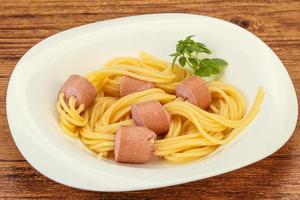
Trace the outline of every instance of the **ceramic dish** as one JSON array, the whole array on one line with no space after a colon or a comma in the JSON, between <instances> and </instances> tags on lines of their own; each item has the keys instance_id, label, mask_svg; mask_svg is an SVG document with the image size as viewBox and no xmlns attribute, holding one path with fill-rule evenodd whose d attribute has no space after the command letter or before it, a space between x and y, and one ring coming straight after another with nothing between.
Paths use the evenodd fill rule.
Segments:
<instances>
[{"instance_id":1,"label":"ceramic dish","mask_svg":"<svg viewBox=\"0 0 300 200\"><path fill-rule=\"evenodd\" d=\"M99 191L125 191L146 189L174 185L219 175L245 166L258 161L270 155L283 146L292 134L296 124L298 111L297 99L293 85L285 68L273 51L261 40L249 32L237 26L225 21L209 17L186 14L153 14L116 19L89 24L61 32L46 39L37 44L24 55L15 68L10 80L7 95L7 114L11 133L18 148L29 163L37 170L54 181L76 188ZM141 51L145 51L163 59L170 60L169 54L173 52L176 42L188 35L197 35L203 43L208 45L216 57L221 57L228 61L229 65L224 75L224 80L238 87L245 95L249 103L253 100L258 86L263 86L266 94L260 113L253 122L232 141L220 148L206 159L182 165L170 165L165 162L157 161L142 165L117 164L111 161L98 159L89 153L80 142L65 135L58 125L58 115L55 109L57 92L65 78L72 74L85 74L91 70L100 69L105 62L111 58L124 55L135 56Z\"/></svg>"}]
</instances>

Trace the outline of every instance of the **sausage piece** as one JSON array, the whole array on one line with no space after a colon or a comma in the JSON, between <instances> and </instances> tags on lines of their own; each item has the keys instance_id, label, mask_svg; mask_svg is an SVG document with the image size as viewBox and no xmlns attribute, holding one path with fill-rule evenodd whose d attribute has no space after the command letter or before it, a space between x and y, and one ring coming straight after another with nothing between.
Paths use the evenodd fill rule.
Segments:
<instances>
[{"instance_id":1,"label":"sausage piece","mask_svg":"<svg viewBox=\"0 0 300 200\"><path fill-rule=\"evenodd\" d=\"M84 104L85 108L89 107L97 96L97 92L94 86L85 78L81 76L77 75L71 75L62 86L60 90L60 94L62 92L64 93L64 97L66 104L68 101L69 97L73 96L75 97L77 101L76 103L76 107L78 107L82 104Z\"/></svg>"},{"instance_id":2,"label":"sausage piece","mask_svg":"<svg viewBox=\"0 0 300 200\"><path fill-rule=\"evenodd\" d=\"M115 161L119 162L128 163L137 163L141 164L150 161L154 155L155 148L154 141L156 138L156 134L152 131L145 127L141 126L121 126L116 133L115 146L114 151Z\"/></svg>"},{"instance_id":3,"label":"sausage piece","mask_svg":"<svg viewBox=\"0 0 300 200\"><path fill-rule=\"evenodd\" d=\"M137 125L144 126L155 132L157 134L161 134L165 133L169 130L170 124L170 115L160 103L160 102L156 100L151 100L153 101L149 101L136 104L132 106L131 110L133 119L134 119Z\"/></svg>"},{"instance_id":4,"label":"sausage piece","mask_svg":"<svg viewBox=\"0 0 300 200\"><path fill-rule=\"evenodd\" d=\"M180 84L176 87L176 95L185 99L188 99L190 103L194 104L202 109L207 109L211 102L211 95L203 79L197 76L191 76L185 80Z\"/></svg>"},{"instance_id":5,"label":"sausage piece","mask_svg":"<svg viewBox=\"0 0 300 200\"><path fill-rule=\"evenodd\" d=\"M138 92L149 89L154 88L155 86L153 83L140 80L127 76L123 76L120 81L120 96L123 97L132 93Z\"/></svg>"}]
</instances>

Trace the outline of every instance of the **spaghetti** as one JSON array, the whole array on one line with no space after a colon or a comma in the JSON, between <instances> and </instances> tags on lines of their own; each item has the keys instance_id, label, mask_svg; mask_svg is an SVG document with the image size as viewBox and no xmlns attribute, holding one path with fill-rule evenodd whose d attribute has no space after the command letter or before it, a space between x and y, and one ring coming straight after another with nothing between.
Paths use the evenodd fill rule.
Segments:
<instances>
[{"instance_id":1,"label":"spaghetti","mask_svg":"<svg viewBox=\"0 0 300 200\"><path fill-rule=\"evenodd\" d=\"M264 92L262 88L258 89L255 100L249 111L246 114L246 104L244 99L240 92L234 87L221 81L213 81L206 84L212 97L212 102L208 109L204 110L174 95L176 86L192 74L178 66L171 67L169 63L165 62L145 53L141 53L139 58L133 58L129 57L113 59L105 65L105 69L89 73L86 77L94 86L97 91L97 96L92 106L86 109L81 104L77 109L76 104L76 97L71 97L66 104L64 97L64 93L60 93L56 106L60 119L59 123L62 128L68 135L78 138L90 149L101 157L107 157L114 151L115 137L115 133L120 126L127 125L134 125L135 123L131 115L131 106L137 103L153 100L158 100L171 115L171 123L170 128L167 134L155 141L155 155L163 158L172 163L181 163L188 162L202 158L213 152L219 146L227 143L232 139L252 121L258 113L264 96ZM131 94L120 98L120 83L119 79L123 74L137 79L155 83L156 88L154 88Z\"/></svg>"}]
</instances>

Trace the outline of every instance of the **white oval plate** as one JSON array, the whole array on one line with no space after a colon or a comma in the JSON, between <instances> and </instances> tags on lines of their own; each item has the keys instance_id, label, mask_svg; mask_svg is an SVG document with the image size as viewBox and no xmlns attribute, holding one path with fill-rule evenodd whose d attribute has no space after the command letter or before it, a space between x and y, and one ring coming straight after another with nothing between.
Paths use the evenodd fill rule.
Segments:
<instances>
[{"instance_id":1,"label":"white oval plate","mask_svg":"<svg viewBox=\"0 0 300 200\"><path fill-rule=\"evenodd\" d=\"M174 185L210 177L238 169L255 162L268 156L280 148L290 138L296 125L298 110L296 95L290 78L282 63L271 49L257 37L245 30L235 25L215 18L186 14L153 14L109 20L86 25L71 29L52 36L37 44L24 55L15 68L9 83L7 98L7 114L12 136L19 149L28 162L41 173L53 180L72 187L98 191L125 191L146 189ZM173 166L158 161L143 165L123 165L98 159L88 153L78 140L70 138L64 134L57 124L58 118L55 108L57 92L65 79L71 74L85 74L92 70L100 69L103 63L112 57L129 55L137 56L139 51L145 51L167 60L171 59L168 55L174 51L176 42L188 35L197 35L196 39L208 45L216 57L224 58L229 62L229 66L226 70L224 80L236 86L242 90L251 104L256 93L257 87L263 86L266 94L260 113L252 123L236 138L230 143L218 149L214 154L203 160L183 165Z\"/></svg>"}]
</instances>

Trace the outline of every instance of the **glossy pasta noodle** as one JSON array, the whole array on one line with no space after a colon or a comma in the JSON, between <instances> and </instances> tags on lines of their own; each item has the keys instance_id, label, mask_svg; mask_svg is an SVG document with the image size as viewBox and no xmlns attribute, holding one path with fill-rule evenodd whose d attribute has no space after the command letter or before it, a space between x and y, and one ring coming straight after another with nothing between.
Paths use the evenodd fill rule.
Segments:
<instances>
[{"instance_id":1,"label":"glossy pasta noodle","mask_svg":"<svg viewBox=\"0 0 300 200\"><path fill-rule=\"evenodd\" d=\"M91 150L101 157L107 157L113 153L115 141L115 134L118 128L123 125L134 125L135 123L131 116L131 105L150 100L158 100L171 115L171 121L170 128L167 134L159 138L155 142L155 155L165 159L170 162L175 163L184 163L202 158L213 152L219 146L227 143L233 138L254 119L259 110L264 96L264 92L262 88L258 88L256 97L249 111L246 113L246 104L242 95L235 87L220 81L216 81L208 82L207 85L212 97L212 102L208 110L203 110L196 106L174 95L176 86L192 74L178 66L171 67L170 64L145 53L141 53L139 58L126 57L116 58L108 62L103 70L100 70L89 73L86 77L94 86L97 90L97 96L94 104L86 110L82 104L77 108L75 107L76 101L75 97L70 97L66 104L64 100L64 94L60 92L56 107L60 117L59 123L62 128L68 135L78 138ZM119 98L120 88L119 80L122 75L127 75L134 78L155 83L156 88L145 90Z\"/></svg>"}]
</instances>

